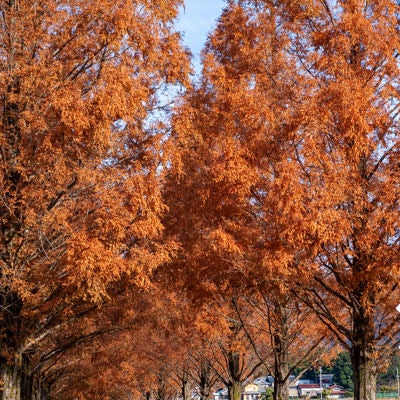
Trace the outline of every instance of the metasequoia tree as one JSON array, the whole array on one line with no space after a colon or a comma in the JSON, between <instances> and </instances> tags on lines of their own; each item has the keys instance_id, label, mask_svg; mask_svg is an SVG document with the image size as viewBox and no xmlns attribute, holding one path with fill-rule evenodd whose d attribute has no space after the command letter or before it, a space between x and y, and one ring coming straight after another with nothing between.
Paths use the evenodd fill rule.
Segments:
<instances>
[{"instance_id":1,"label":"metasequoia tree","mask_svg":"<svg viewBox=\"0 0 400 400\"><path fill-rule=\"evenodd\" d=\"M170 287L180 287L185 289L180 291L190 306L189 317L193 325L195 341L188 349L190 361L198 364L193 368L189 363L189 370L194 377L201 398L208 398L213 381L222 383L228 390L230 400L239 400L242 393L244 384L253 376L255 371L261 363L254 354L241 323L233 306L233 289L224 277L224 272L231 272L227 269L230 264L213 264L221 260L213 258L214 252L207 248L207 244L199 239L199 242L182 242L182 247L189 246L169 265L170 273L168 278L171 283ZM179 228L185 229L187 223L185 216L181 216ZM194 231L200 227L187 224L187 228L191 231L190 236L195 237ZM192 212L191 217L197 218L197 212ZM175 191L178 196L181 192ZM176 207L172 212L178 211ZM183 317L188 321L188 316ZM183 229L182 234L186 235Z\"/></svg>"},{"instance_id":2,"label":"metasequoia tree","mask_svg":"<svg viewBox=\"0 0 400 400\"><path fill-rule=\"evenodd\" d=\"M132 338L124 345L131 350L122 356L124 368L128 367L131 372L130 376L126 381L125 385L115 385L129 390L137 396L138 391L146 398L166 400L181 395L183 399L190 399L192 392L191 366L188 359L189 350L196 345L198 336L191 323L195 314L189 312L187 304L181 293L168 287L168 290L160 284L160 275L155 273L151 293L144 292L144 298L147 303L146 307L142 308L141 314L143 320L141 324L136 323L132 324L132 330L127 332Z\"/></svg>"},{"instance_id":3,"label":"metasequoia tree","mask_svg":"<svg viewBox=\"0 0 400 400\"><path fill-rule=\"evenodd\" d=\"M245 330L260 358L275 378L275 399L287 399L290 374L297 365L315 356L317 348L321 348L326 331L318 322L310 330L305 326L307 318L317 320L300 307L287 286L284 250L278 257L270 257L269 247L277 242L274 237L281 224L279 207L282 202L277 171L290 153L290 133L283 129L291 114L288 104L296 99L292 82L287 76L294 67L280 45L282 38L273 8L252 5L245 2L231 2L224 12L215 31L210 37L203 56L204 66L202 81L198 88L188 94L187 100L178 111L178 117L174 123L175 137L183 148L181 164L177 164L177 182L167 194L171 221L167 221L168 232L176 233L186 252L178 269L187 277L187 287L192 288L194 278L196 295L201 297L203 292L218 293L229 303L232 289L238 293L238 298L247 298L246 309L253 309L247 318L234 300L234 319L240 318L238 327L242 335ZM255 339L264 330L263 343ZM271 348L271 352L259 350L260 346ZM232 387L242 387L240 379ZM227 364L234 366L239 363L231 360ZM213 305L212 295L207 301Z\"/></svg>"},{"instance_id":4,"label":"metasequoia tree","mask_svg":"<svg viewBox=\"0 0 400 400\"><path fill-rule=\"evenodd\" d=\"M146 397L155 400L169 400L175 398L178 394L182 395L186 400L190 391L190 383L185 363L185 352L186 348L180 339L178 332L171 331L168 329L162 329L154 319L154 327L144 339L140 352L140 358L136 356L137 360L136 362L129 361L132 366L137 384L143 387ZM148 376L145 378L148 382L141 382L143 376ZM136 369L139 365L139 370Z\"/></svg>"},{"instance_id":5,"label":"metasequoia tree","mask_svg":"<svg viewBox=\"0 0 400 400\"><path fill-rule=\"evenodd\" d=\"M237 317L233 304L238 299L232 299L231 303L224 301L220 306L219 312L224 319L225 329L221 330L219 337L214 337L214 340L210 340L209 344L213 357L212 367L218 378L225 386L228 390L229 400L240 400L244 386L250 379L254 377L254 373L261 364L255 355L249 343L241 322Z\"/></svg>"},{"instance_id":6,"label":"metasequoia tree","mask_svg":"<svg viewBox=\"0 0 400 400\"><path fill-rule=\"evenodd\" d=\"M376 374L398 345L399 331L395 306L399 300L398 280L399 254L399 152L398 143L399 113L399 44L398 3L393 0L358 1L354 0L238 1L229 2L203 54L204 70L199 87L189 95L175 124L176 137L181 146L187 149L180 162L180 187L187 192L183 206L177 198L172 204L182 211L187 210L195 214L182 225L191 255L199 255L189 268L210 282L242 281L239 277L256 268L267 268L277 275L286 273L296 285L292 292L308 305L350 351L354 370L355 399L374 399Z\"/></svg>"},{"instance_id":7,"label":"metasequoia tree","mask_svg":"<svg viewBox=\"0 0 400 400\"><path fill-rule=\"evenodd\" d=\"M286 202L286 224L281 233L281 243L291 257L287 264L299 281L298 295L310 306L350 352L352 360L355 398L367 400L375 398L377 372L384 367L399 344L399 318L394 310L400 294L398 286L399 254L399 97L399 69L398 54L399 46L398 5L393 1L327 1L323 2L299 2L284 10L281 21L289 32L287 50L298 67L297 82L304 103L294 107L291 122L294 137L292 156L288 163L293 171L285 187L292 190L292 196Z\"/></svg>"},{"instance_id":8,"label":"metasequoia tree","mask_svg":"<svg viewBox=\"0 0 400 400\"><path fill-rule=\"evenodd\" d=\"M50 398L55 400L82 399L101 399L107 396L121 398L140 395L139 385L147 383L142 378L138 383L137 374L149 376L150 372L144 372L141 360L146 358L146 353L152 345L151 337L156 322L160 331L163 325L159 323L161 316L161 312L166 312L162 302L157 296L157 290L153 288L130 290L123 292L118 284L118 293L112 292L112 300L105 303L99 308L93 307L93 312L82 315L74 321L69 319L62 333L54 334L40 342L41 347L31 359L34 366L35 384L44 387Z\"/></svg>"},{"instance_id":9,"label":"metasequoia tree","mask_svg":"<svg viewBox=\"0 0 400 400\"><path fill-rule=\"evenodd\" d=\"M130 399L134 397L157 398L171 398L181 391L187 396L190 391L189 367L187 359L188 348L195 345L196 336L187 332L186 321L182 313L188 314L184 303L174 291L166 292L153 280L149 287L130 290L130 281L125 281L125 291L122 282L118 282L109 294L112 300L103 303L100 307L92 306L94 312L88 312L87 306L82 309L87 313L74 320L68 319L63 331L40 342L41 347L31 359L35 374L35 385L41 384L52 400L94 399Z\"/></svg>"},{"instance_id":10,"label":"metasequoia tree","mask_svg":"<svg viewBox=\"0 0 400 400\"><path fill-rule=\"evenodd\" d=\"M274 378L274 384L273 399L286 399L289 395L289 388L291 377L295 376L295 380L299 379L312 365L328 361L335 353L335 340L327 329L322 324L312 311L298 300L282 282L278 283L273 281L269 283L262 282L261 276L255 292L245 295L242 304L235 304L238 316L249 339L252 347L267 373Z\"/></svg>"},{"instance_id":11,"label":"metasequoia tree","mask_svg":"<svg viewBox=\"0 0 400 400\"><path fill-rule=\"evenodd\" d=\"M214 388L218 380L218 376L217 375L212 367L214 361L207 357L207 349L204 347L199 349L199 353L197 357L197 355L190 354L189 357L191 361L191 367L190 372L192 379L194 383L194 388L193 388L200 400L208 400L212 394Z\"/></svg>"},{"instance_id":12,"label":"metasequoia tree","mask_svg":"<svg viewBox=\"0 0 400 400\"><path fill-rule=\"evenodd\" d=\"M0 2L1 23L0 92L0 169L1 215L0 244L1 264L0 287L1 373L3 399L30 398L32 381L30 362L42 341L63 331L69 319L75 319L106 298L109 285L123 277L133 285L144 285L151 269L168 259L172 247L158 242L162 227L159 218L164 209L159 190L162 135L162 125L152 126L155 121L146 122L152 111L158 107L160 90L167 85L186 82L187 56L179 45L179 37L171 27L181 1L108 1L52 0L40 1L10 0Z\"/></svg>"},{"instance_id":13,"label":"metasequoia tree","mask_svg":"<svg viewBox=\"0 0 400 400\"><path fill-rule=\"evenodd\" d=\"M186 303L186 309L182 315L182 320L186 326L190 339L190 344L186 346L186 359L179 370L180 378L189 373L192 382L196 384L196 388L201 398L207 399L214 383L219 382L228 389L230 399L239 400L242 393L244 384L253 376L255 371L261 363L253 352L242 325L233 306L233 292L228 283L223 281L223 270L214 269L220 280L220 287L216 283L217 277L213 277L213 257L209 255L205 246L204 250L191 254L190 250L180 252L178 257L172 262L157 270L156 276L169 282L169 289L173 288L182 302ZM170 235L175 228L178 230L186 224L186 214L181 217L179 227L173 222L172 226L168 226L168 220L178 210L171 207L167 220L167 231ZM200 262L207 262L200 271L196 268ZM173 194L178 196L183 193L173 189ZM182 247L189 244L182 242ZM198 242L202 247L206 244ZM190 218L196 214L192 213Z\"/></svg>"}]
</instances>

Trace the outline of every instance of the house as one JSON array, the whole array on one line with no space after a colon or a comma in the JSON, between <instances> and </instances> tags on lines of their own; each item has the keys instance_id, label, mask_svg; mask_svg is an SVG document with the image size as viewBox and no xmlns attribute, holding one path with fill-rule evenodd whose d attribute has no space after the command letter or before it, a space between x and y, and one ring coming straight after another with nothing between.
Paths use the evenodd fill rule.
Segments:
<instances>
[{"instance_id":1,"label":"house","mask_svg":"<svg viewBox=\"0 0 400 400\"><path fill-rule=\"evenodd\" d=\"M333 385L334 381L334 374L321 374L320 377L322 385L324 388Z\"/></svg>"},{"instance_id":2,"label":"house","mask_svg":"<svg viewBox=\"0 0 400 400\"><path fill-rule=\"evenodd\" d=\"M289 386L289 397L290 399L295 398L299 397L298 396L298 391L297 386Z\"/></svg>"},{"instance_id":3,"label":"house","mask_svg":"<svg viewBox=\"0 0 400 400\"><path fill-rule=\"evenodd\" d=\"M307 384L300 384L297 386L298 392L298 396L301 397L315 397L319 396L322 390L322 389L319 384L314 383L311 383Z\"/></svg>"},{"instance_id":4,"label":"house","mask_svg":"<svg viewBox=\"0 0 400 400\"><path fill-rule=\"evenodd\" d=\"M340 386L335 384L331 384L327 389L328 389L330 393L328 397L330 399L336 399L345 398L346 396L346 392L343 387Z\"/></svg>"},{"instance_id":5,"label":"house","mask_svg":"<svg viewBox=\"0 0 400 400\"><path fill-rule=\"evenodd\" d=\"M213 393L213 396L214 400L229 400L229 396L228 389L224 388L222 388Z\"/></svg>"},{"instance_id":6,"label":"house","mask_svg":"<svg viewBox=\"0 0 400 400\"><path fill-rule=\"evenodd\" d=\"M273 386L274 378L271 376L262 376L257 378L256 378L253 383L257 385L260 388L272 387Z\"/></svg>"},{"instance_id":7,"label":"house","mask_svg":"<svg viewBox=\"0 0 400 400\"><path fill-rule=\"evenodd\" d=\"M242 400L258 400L261 396L261 392L259 387L255 384L249 384L245 386L242 395Z\"/></svg>"},{"instance_id":8,"label":"house","mask_svg":"<svg viewBox=\"0 0 400 400\"><path fill-rule=\"evenodd\" d=\"M248 384L244 386L241 398L241 400L259 400L261 396L261 393L265 391L266 390L259 387L259 386L253 383L254 384ZM214 395L214 400L229 400L229 394L228 389L224 388L222 388L215 392L214 391L213 397Z\"/></svg>"},{"instance_id":9,"label":"house","mask_svg":"<svg viewBox=\"0 0 400 400\"><path fill-rule=\"evenodd\" d=\"M317 383L309 379L299 379L297 380L292 380L290 383L291 386L296 386L296 387L301 384L310 384Z\"/></svg>"},{"instance_id":10,"label":"house","mask_svg":"<svg viewBox=\"0 0 400 400\"><path fill-rule=\"evenodd\" d=\"M321 382L322 386L318 383L313 383L307 380L291 380L289 388L289 394L290 398L300 397L313 398L319 398L322 391L329 391L328 399L340 399L346 397L346 392L343 387L340 386L333 383L333 376L326 374L328 376L322 376ZM241 400L261 400L262 395L268 387L273 387L273 377L260 377L255 379L253 383L249 383L244 386L241 398ZM222 388L214 393L214 400L229 400L229 396L228 389Z\"/></svg>"}]
</instances>

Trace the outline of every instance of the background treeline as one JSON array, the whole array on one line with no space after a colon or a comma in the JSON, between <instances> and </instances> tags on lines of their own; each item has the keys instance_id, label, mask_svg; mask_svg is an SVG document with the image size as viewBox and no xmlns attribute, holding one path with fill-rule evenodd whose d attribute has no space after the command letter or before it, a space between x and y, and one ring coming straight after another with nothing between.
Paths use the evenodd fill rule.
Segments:
<instances>
[{"instance_id":1,"label":"background treeline","mask_svg":"<svg viewBox=\"0 0 400 400\"><path fill-rule=\"evenodd\" d=\"M322 368L322 373L333 374L334 376L334 382L342 387L347 391L349 395L352 395L354 391L354 386L352 378L352 367L350 357L347 352L342 352L331 361L329 365ZM397 393L398 389L398 385L400 362L399 356L397 355L392 357L388 368L385 372L378 374L377 384L379 392L386 392ZM319 369L312 368L303 375L303 379L309 379L315 382L319 383Z\"/></svg>"}]
</instances>

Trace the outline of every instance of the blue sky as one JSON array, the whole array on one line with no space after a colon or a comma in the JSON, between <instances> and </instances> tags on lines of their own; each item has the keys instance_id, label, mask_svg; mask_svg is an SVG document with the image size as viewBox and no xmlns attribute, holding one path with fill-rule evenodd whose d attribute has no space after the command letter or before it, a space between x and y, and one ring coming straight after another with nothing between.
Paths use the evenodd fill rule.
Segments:
<instances>
[{"instance_id":1,"label":"blue sky","mask_svg":"<svg viewBox=\"0 0 400 400\"><path fill-rule=\"evenodd\" d=\"M225 3L223 0L185 0L185 10L182 9L176 26L178 31L182 32L183 36L184 45L190 48L193 55L192 61L197 73L200 72L200 53L206 40L208 34L216 25L216 21L220 14Z\"/></svg>"}]
</instances>

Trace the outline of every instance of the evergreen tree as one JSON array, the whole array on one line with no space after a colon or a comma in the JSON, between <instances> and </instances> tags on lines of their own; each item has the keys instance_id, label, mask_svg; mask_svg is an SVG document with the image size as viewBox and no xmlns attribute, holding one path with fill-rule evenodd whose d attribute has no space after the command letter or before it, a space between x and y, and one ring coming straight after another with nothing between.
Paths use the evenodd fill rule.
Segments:
<instances>
[{"instance_id":1,"label":"evergreen tree","mask_svg":"<svg viewBox=\"0 0 400 400\"><path fill-rule=\"evenodd\" d=\"M334 374L334 382L350 392L353 392L354 388L352 377L352 368L351 361L349 353L345 351L339 354L337 358L332 362L332 366L329 370L329 372Z\"/></svg>"}]
</instances>

